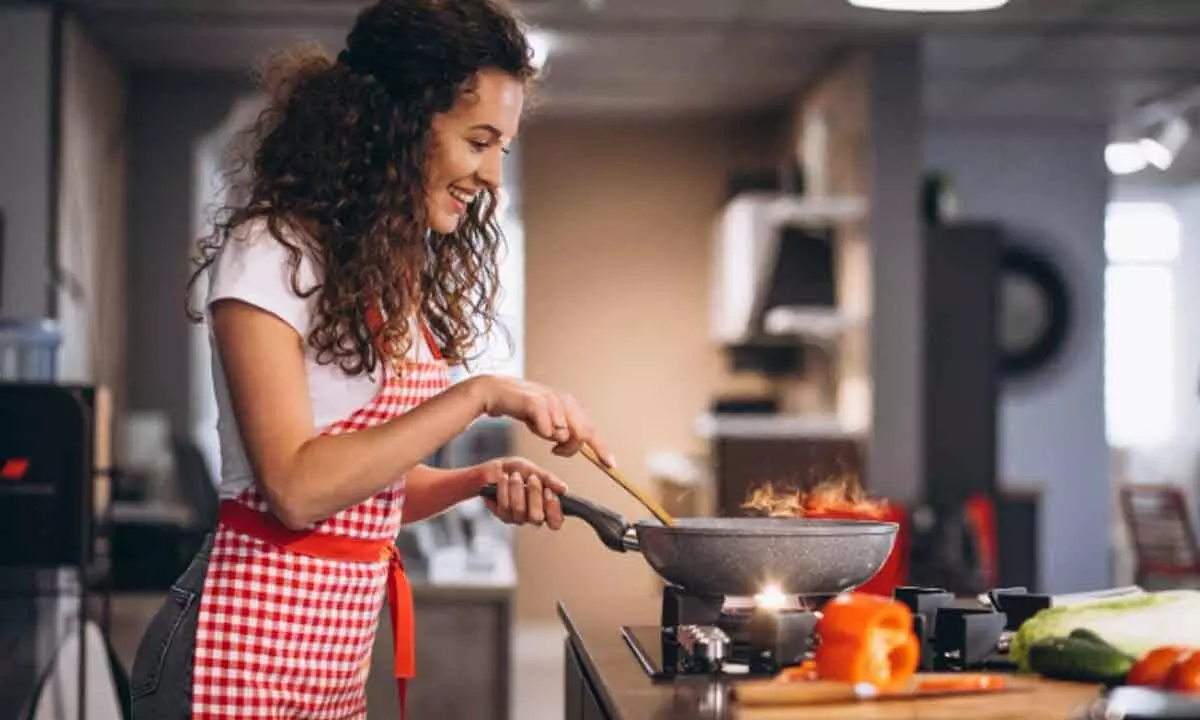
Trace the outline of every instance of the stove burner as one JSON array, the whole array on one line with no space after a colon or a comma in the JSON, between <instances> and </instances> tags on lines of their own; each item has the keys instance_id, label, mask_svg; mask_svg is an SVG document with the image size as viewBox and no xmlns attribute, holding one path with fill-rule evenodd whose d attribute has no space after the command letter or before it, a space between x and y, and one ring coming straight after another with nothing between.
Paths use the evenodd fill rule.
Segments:
<instances>
[{"instance_id":1,"label":"stove burner","mask_svg":"<svg viewBox=\"0 0 1200 720\"><path fill-rule=\"evenodd\" d=\"M674 629L654 626L622 626L621 631L623 637L646 672L654 679L667 680L690 675L727 675L772 677L784 668L800 664L806 657L814 618L807 625L807 633L803 626L788 628L794 635L783 634L771 644L749 635L743 630L728 630L714 626L686 626Z\"/></svg>"},{"instance_id":2,"label":"stove burner","mask_svg":"<svg viewBox=\"0 0 1200 720\"><path fill-rule=\"evenodd\" d=\"M690 594L673 586L667 586L662 594L661 625L665 628L687 625L712 625L723 619L728 621L761 612L778 613L807 613L809 609L798 596L774 592L760 596L703 596Z\"/></svg>"},{"instance_id":3,"label":"stove burner","mask_svg":"<svg viewBox=\"0 0 1200 720\"><path fill-rule=\"evenodd\" d=\"M719 669L726 659L731 639L721 628L706 626L685 626L677 629L676 636L680 649L685 652L694 664L712 669Z\"/></svg>"},{"instance_id":4,"label":"stove burner","mask_svg":"<svg viewBox=\"0 0 1200 720\"><path fill-rule=\"evenodd\" d=\"M981 605L965 606L950 593L940 588L900 587L895 592L896 599L908 605L914 614L914 631L921 644L920 670L939 671L980 670L1012 670L1014 666L1007 653L1011 632L1036 611L1049 606L1049 596L1028 593L1024 588L997 589L987 594L990 607Z\"/></svg>"},{"instance_id":5,"label":"stove burner","mask_svg":"<svg viewBox=\"0 0 1200 720\"><path fill-rule=\"evenodd\" d=\"M662 625L651 627L622 627L622 634L646 671L655 678L670 678L682 675L711 673L773 675L785 667L797 665L805 660L809 652L817 615L803 608L795 597L788 599L783 608L766 607L751 598L694 597L672 586L663 591Z\"/></svg>"}]
</instances>

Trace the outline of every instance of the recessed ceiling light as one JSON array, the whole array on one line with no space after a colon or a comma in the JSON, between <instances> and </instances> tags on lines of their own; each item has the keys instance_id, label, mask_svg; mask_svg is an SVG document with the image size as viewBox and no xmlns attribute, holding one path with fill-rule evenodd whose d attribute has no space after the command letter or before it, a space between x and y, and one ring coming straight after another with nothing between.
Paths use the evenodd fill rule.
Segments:
<instances>
[{"instance_id":1,"label":"recessed ceiling light","mask_svg":"<svg viewBox=\"0 0 1200 720\"><path fill-rule=\"evenodd\" d=\"M1104 156L1106 164L1110 172L1115 175L1126 175L1139 172L1147 167L1148 161L1140 143L1131 141L1116 141L1108 144L1105 150Z\"/></svg>"},{"instance_id":2,"label":"recessed ceiling light","mask_svg":"<svg viewBox=\"0 0 1200 720\"><path fill-rule=\"evenodd\" d=\"M1006 5L1009 0L847 0L852 5L858 7L879 10L913 12L958 12L992 10Z\"/></svg>"}]
</instances>

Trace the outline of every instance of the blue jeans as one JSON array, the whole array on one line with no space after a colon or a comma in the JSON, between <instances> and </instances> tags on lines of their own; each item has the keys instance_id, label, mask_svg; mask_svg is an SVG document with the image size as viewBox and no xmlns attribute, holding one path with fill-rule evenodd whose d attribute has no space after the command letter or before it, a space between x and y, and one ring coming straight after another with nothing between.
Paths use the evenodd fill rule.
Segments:
<instances>
[{"instance_id":1,"label":"blue jeans","mask_svg":"<svg viewBox=\"0 0 1200 720\"><path fill-rule=\"evenodd\" d=\"M213 542L211 533L188 567L170 588L162 605L148 625L136 655L131 674L130 687L133 720L191 720L193 659L201 596Z\"/></svg>"}]
</instances>

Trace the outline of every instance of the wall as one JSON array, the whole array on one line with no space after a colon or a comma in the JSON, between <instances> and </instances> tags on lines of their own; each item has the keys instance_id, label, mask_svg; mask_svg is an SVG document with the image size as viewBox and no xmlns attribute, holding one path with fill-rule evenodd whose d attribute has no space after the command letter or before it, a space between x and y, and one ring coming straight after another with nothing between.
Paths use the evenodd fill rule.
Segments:
<instances>
[{"instance_id":1,"label":"wall","mask_svg":"<svg viewBox=\"0 0 1200 720\"><path fill-rule=\"evenodd\" d=\"M1106 587L1110 581L1109 552L1097 529L1110 527L1111 484L1103 405L1103 234L1109 181L1102 154L1108 132L1102 124L964 119L956 120L931 119L927 125L925 158L929 167L950 173L963 216L998 220L1029 234L1064 267L1074 307L1072 334L1057 365L1032 380L1003 388L999 422L999 482L1003 489L1036 489L1042 492L1040 531L1041 589L1055 593ZM1073 515L1086 521L1070 521Z\"/></svg>"},{"instance_id":2,"label":"wall","mask_svg":"<svg viewBox=\"0 0 1200 720\"><path fill-rule=\"evenodd\" d=\"M234 75L163 73L139 73L131 77L128 120L129 164L127 204L128 240L126 248L126 371L129 409L165 411L174 432L186 433L191 424L190 374L193 362L191 328L185 313L185 294L194 242L194 201L200 194L195 188L197 148L203 137L223 121L233 102L247 87L244 78Z\"/></svg>"},{"instance_id":3,"label":"wall","mask_svg":"<svg viewBox=\"0 0 1200 720\"><path fill-rule=\"evenodd\" d=\"M690 453L705 449L691 428L713 393L731 381L718 351L708 340L709 228L723 197L725 176L736 166L772 165L772 151L777 149L778 125L770 121L699 120L619 121L547 119L522 131L522 207L526 244L526 377L575 394L630 479L647 478L647 454L662 450ZM556 536L545 530L521 529L517 536L518 593L517 614L524 618L552 618L556 599L597 612L648 599L656 586L642 558L607 551L584 524L571 520ZM637 519L647 514L626 494L581 458L563 459L550 455L548 445L522 430L517 433L516 450L558 474L578 493Z\"/></svg>"},{"instance_id":4,"label":"wall","mask_svg":"<svg viewBox=\"0 0 1200 720\"><path fill-rule=\"evenodd\" d=\"M124 88L119 69L99 50L73 18L65 19L63 33L60 182L57 198L57 254L63 282L58 287L57 311L64 338L59 361L60 378L65 382L94 382L108 386L118 400L122 396L124 336L124 173L125 169Z\"/></svg>"},{"instance_id":5,"label":"wall","mask_svg":"<svg viewBox=\"0 0 1200 720\"><path fill-rule=\"evenodd\" d=\"M840 419L852 428L861 423L870 427L870 443L865 484L872 495L909 503L921 496L924 467L922 452L922 350L923 325L922 292L923 244L915 201L922 166L921 55L918 40L898 39L849 53L797 100L790 131L792 150L805 169L807 195L863 198L869 207L865 221L840 223L838 255L839 303L845 311L867 320L844 335L838 349L838 402Z\"/></svg>"},{"instance_id":6,"label":"wall","mask_svg":"<svg viewBox=\"0 0 1200 720\"><path fill-rule=\"evenodd\" d=\"M9 316L41 317L47 315L50 280L48 263L50 234L52 139L52 15L49 7L4 5L0 9L0 97L5 101L0 113L0 208L5 216L4 246L0 262L3 268L0 285L0 315Z\"/></svg>"}]
</instances>

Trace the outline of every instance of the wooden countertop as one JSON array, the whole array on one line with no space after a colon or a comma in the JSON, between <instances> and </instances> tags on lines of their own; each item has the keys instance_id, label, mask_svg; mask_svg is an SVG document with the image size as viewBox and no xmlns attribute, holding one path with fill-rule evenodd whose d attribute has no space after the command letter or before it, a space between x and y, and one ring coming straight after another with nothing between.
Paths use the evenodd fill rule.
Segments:
<instances>
[{"instance_id":1,"label":"wooden countertop","mask_svg":"<svg viewBox=\"0 0 1200 720\"><path fill-rule=\"evenodd\" d=\"M928 718L938 720L1066 720L1101 694L1098 687L1021 677L1012 691L969 696L848 703L836 705L772 708L740 708L729 698L729 682L702 677L689 677L670 682L654 682L641 668L610 617L573 616L562 602L557 608L572 643L607 715L614 720L653 718L657 720L782 720L795 717L902 719ZM620 622L631 625L657 623L656 602L625 608Z\"/></svg>"},{"instance_id":2,"label":"wooden countertop","mask_svg":"<svg viewBox=\"0 0 1200 720\"><path fill-rule=\"evenodd\" d=\"M1083 707L1099 697L1099 688L1087 685L1056 682L1035 678L1018 678L1025 682L1015 683L1012 691L952 697L866 702L819 706L766 708L736 708L730 717L734 720L784 720L795 718L802 712L808 717L836 720L842 718L884 719L917 718L933 720L1069 720Z\"/></svg>"}]
</instances>

